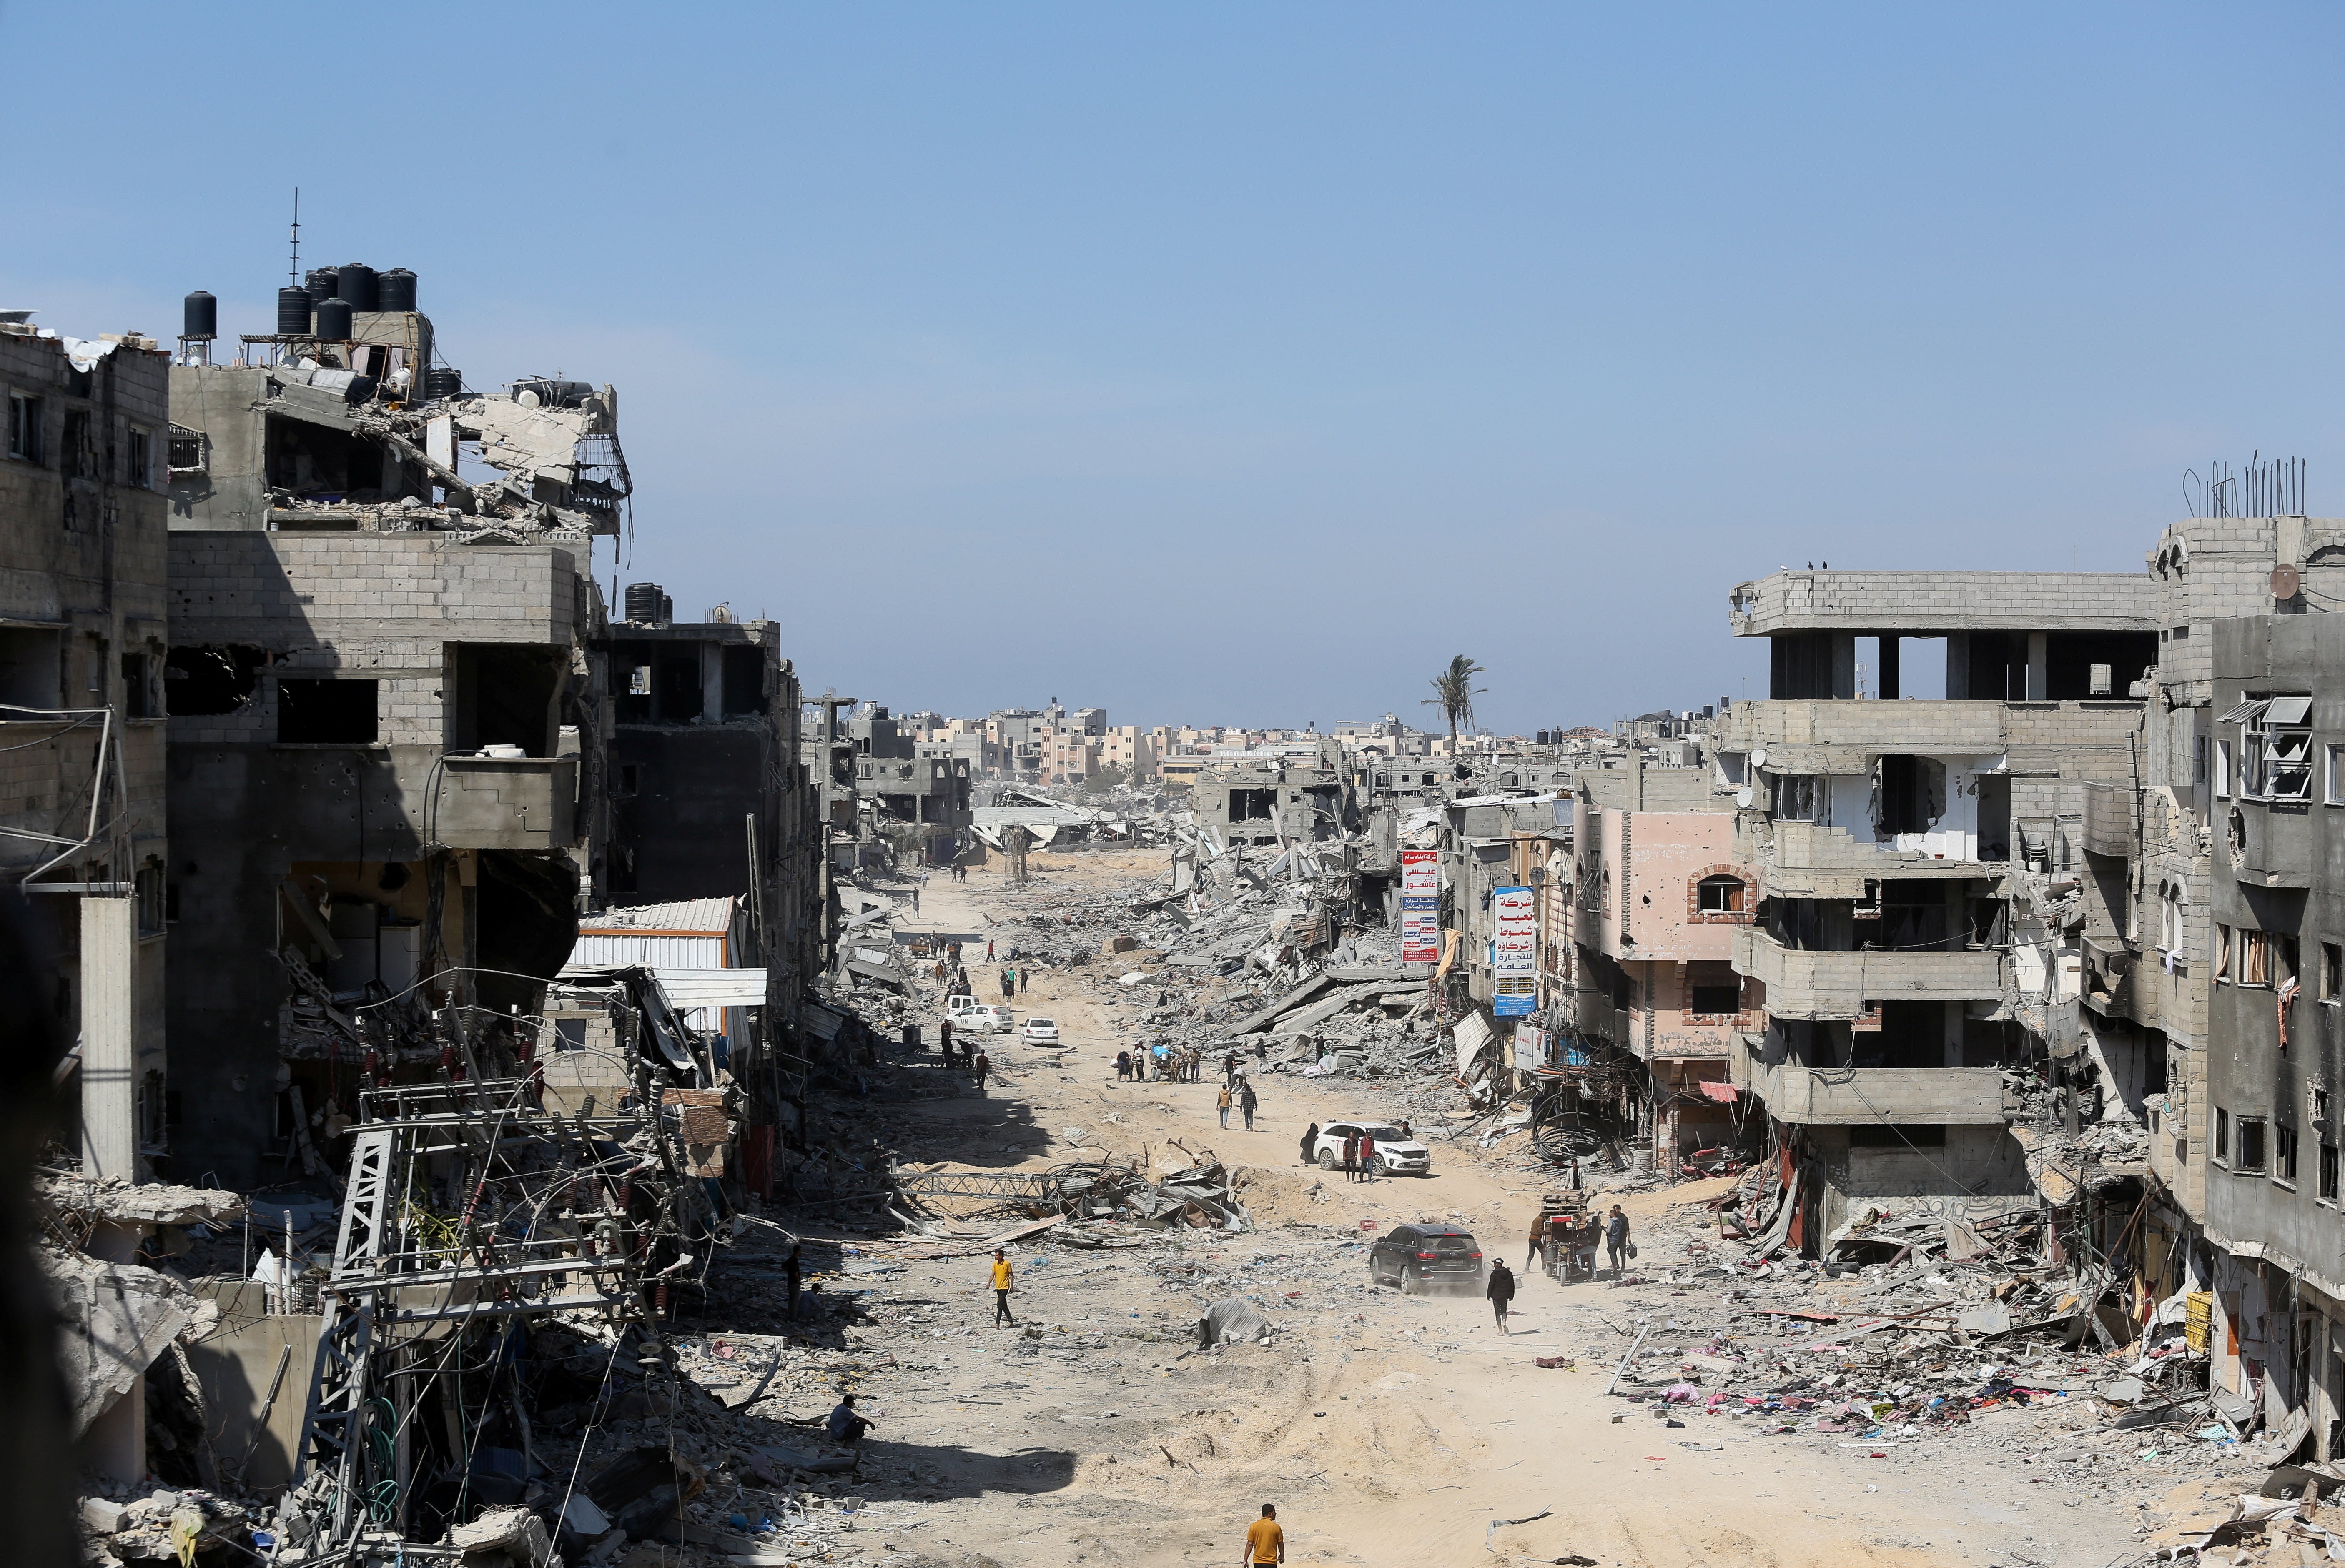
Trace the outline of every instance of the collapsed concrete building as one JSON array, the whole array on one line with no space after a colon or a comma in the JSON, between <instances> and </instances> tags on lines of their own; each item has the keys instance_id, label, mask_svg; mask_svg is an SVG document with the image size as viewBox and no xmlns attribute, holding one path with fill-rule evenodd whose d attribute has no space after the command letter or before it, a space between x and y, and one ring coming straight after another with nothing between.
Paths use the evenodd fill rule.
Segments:
<instances>
[{"instance_id":1,"label":"collapsed concrete building","mask_svg":"<svg viewBox=\"0 0 2345 1568\"><path fill-rule=\"evenodd\" d=\"M77 1054L85 1163L94 1174L136 1180L152 1175L167 1146L170 1106L165 1034L166 935L171 905L162 701L167 641L164 471L169 356L137 333L80 340L33 327L26 312L0 312L0 389L8 424L0 479L0 868L30 899L56 993L43 1002L81 1040Z\"/></svg>"},{"instance_id":2,"label":"collapsed concrete building","mask_svg":"<svg viewBox=\"0 0 2345 1568\"><path fill-rule=\"evenodd\" d=\"M286 290L277 333L248 341L247 362L172 368L170 794L188 823L171 865L184 928L171 975L171 1038L185 1079L175 1138L179 1168L245 1188L319 1168L309 1118L330 1105L345 1117L356 1103L352 1067L363 1058L431 1065L479 1019L520 1008L561 967L607 843L605 696L592 650L604 617L591 570L592 541L617 533L628 482L615 432L614 395L574 383L534 382L473 398L437 365L431 320L413 309L364 309L334 294L299 302ZM494 478L462 479L465 460L487 465Z\"/></svg>"},{"instance_id":3,"label":"collapsed concrete building","mask_svg":"<svg viewBox=\"0 0 2345 1568\"><path fill-rule=\"evenodd\" d=\"M2131 783L2148 671L2158 660L2153 585L2145 574L1784 572L1733 590L1732 632L1770 640L1770 698L1733 705L1714 737L1721 782L1737 792L1735 861L1756 874L1757 919L1736 933L1734 969L1760 987L1760 1027L1743 1032L1731 1074L1802 1150L1803 1225L1814 1235L1841 1228L1873 1198L1934 1193L1990 1210L2035 1201L2027 1163L2010 1130L2025 1074L2063 1082L2079 1040L2080 926L2108 919L2080 895L2087 784ZM1900 686L1909 642L1941 644L1944 696L1918 700ZM1878 674L1870 701L1856 689L1860 663Z\"/></svg>"}]
</instances>

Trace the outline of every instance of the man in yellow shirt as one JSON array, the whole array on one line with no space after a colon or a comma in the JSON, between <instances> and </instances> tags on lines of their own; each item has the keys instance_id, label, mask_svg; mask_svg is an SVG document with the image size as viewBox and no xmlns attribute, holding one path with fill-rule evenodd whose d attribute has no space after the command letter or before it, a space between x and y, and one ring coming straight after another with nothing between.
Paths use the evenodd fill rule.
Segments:
<instances>
[{"instance_id":1,"label":"man in yellow shirt","mask_svg":"<svg viewBox=\"0 0 2345 1568\"><path fill-rule=\"evenodd\" d=\"M1242 1560L1242 1568L1258 1568L1262 1565L1283 1563L1285 1559L1283 1529L1276 1522L1274 1505L1266 1503L1262 1506L1261 1516L1249 1526L1246 1535L1246 1546Z\"/></svg>"},{"instance_id":2,"label":"man in yellow shirt","mask_svg":"<svg viewBox=\"0 0 2345 1568\"><path fill-rule=\"evenodd\" d=\"M1003 1249L996 1249L991 1268L991 1286L997 1296L996 1327L1005 1322L1012 1326L1018 1326L1010 1310L1007 1299L1015 1287L1013 1270Z\"/></svg>"}]
</instances>

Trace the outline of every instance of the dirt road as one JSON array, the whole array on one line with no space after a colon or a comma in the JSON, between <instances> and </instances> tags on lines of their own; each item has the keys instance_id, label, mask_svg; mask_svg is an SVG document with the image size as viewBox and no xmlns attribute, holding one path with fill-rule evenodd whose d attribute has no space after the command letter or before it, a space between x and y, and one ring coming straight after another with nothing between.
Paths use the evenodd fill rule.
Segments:
<instances>
[{"instance_id":1,"label":"dirt road","mask_svg":"<svg viewBox=\"0 0 2345 1568\"><path fill-rule=\"evenodd\" d=\"M2137 1518L2115 1488L2062 1488L2015 1442L1968 1432L1903 1442L1844 1443L1815 1431L1767 1436L1761 1420L1688 1413L1680 1426L1604 1390L1639 1323L1670 1344L1669 1288L1525 1280L1504 1336L1481 1298L1406 1297L1368 1284L1360 1242L1405 1219L1447 1219L1473 1229L1488 1255L1514 1257L1536 1202L1538 1179L1483 1161L1470 1143L1436 1141L1433 1175L1355 1185L1301 1166L1297 1141L1305 1124L1342 1113L1384 1113L1374 1085L1265 1076L1254 1129L1216 1125L1213 1083L1119 1085L1111 1067L1128 1007L1104 1007L1078 972L1040 970L1017 1009L1057 1017L1068 1047L1057 1067L1016 1043L992 1041L992 1094L936 1104L936 1124L967 1130L958 1158L1038 1168L1104 1148L1132 1157L1177 1138L1241 1169L1258 1229L1240 1236L1186 1231L1122 1252L1017 1247L1019 1329L994 1328L981 1258L908 1266L877 1298L905 1308L865 1342L894 1352L900 1371L869 1382L875 1470L928 1481L871 1493L926 1500L918 1521L889 1527L885 1550L965 1564L1080 1562L1143 1568L1232 1560L1260 1502L1277 1502L1294 1562L1409 1565L1571 1561L1640 1565L2105 1563L2129 1547ZM966 885L931 881L919 926L1003 934L1000 878L980 871ZM1233 1294L1264 1302L1279 1330L1272 1343L1195 1351L1195 1323L1207 1302ZM1034 856L1045 886L1081 891L1157 869L1155 856ZM1673 1247L1668 1209L1713 1190L1696 1186L1632 1198L1628 1207L1648 1253ZM1537 1357L1570 1359L1571 1370L1539 1370ZM994 971L971 966L984 996Z\"/></svg>"}]
</instances>

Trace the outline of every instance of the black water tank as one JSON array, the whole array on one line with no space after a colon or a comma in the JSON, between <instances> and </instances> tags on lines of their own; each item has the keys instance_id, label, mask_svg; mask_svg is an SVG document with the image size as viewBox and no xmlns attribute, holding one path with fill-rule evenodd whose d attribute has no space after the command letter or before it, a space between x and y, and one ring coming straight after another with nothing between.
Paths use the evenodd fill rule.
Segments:
<instances>
[{"instance_id":1,"label":"black water tank","mask_svg":"<svg viewBox=\"0 0 2345 1568\"><path fill-rule=\"evenodd\" d=\"M346 264L338 269L337 295L350 305L353 311L373 311L380 309L378 278L374 269L364 264Z\"/></svg>"},{"instance_id":2,"label":"black water tank","mask_svg":"<svg viewBox=\"0 0 2345 1568\"><path fill-rule=\"evenodd\" d=\"M341 341L350 339L353 331L352 307L347 300L338 298L319 302L315 310L315 333L322 339Z\"/></svg>"},{"instance_id":3,"label":"black water tank","mask_svg":"<svg viewBox=\"0 0 2345 1568\"><path fill-rule=\"evenodd\" d=\"M312 298L305 288L288 287L279 290L276 331L279 336L302 335L310 332L311 322Z\"/></svg>"},{"instance_id":4,"label":"black water tank","mask_svg":"<svg viewBox=\"0 0 2345 1568\"><path fill-rule=\"evenodd\" d=\"M665 597L661 585L652 582L628 583L624 592L625 617L628 622L640 624L655 624L660 620L662 604Z\"/></svg>"},{"instance_id":5,"label":"black water tank","mask_svg":"<svg viewBox=\"0 0 2345 1568\"><path fill-rule=\"evenodd\" d=\"M447 367L434 367L426 371L423 389L426 399L442 400L460 397L462 392L462 378L461 370Z\"/></svg>"},{"instance_id":6,"label":"black water tank","mask_svg":"<svg viewBox=\"0 0 2345 1568\"><path fill-rule=\"evenodd\" d=\"M417 282L415 273L406 268L392 268L381 273L377 278L379 309L384 311L411 312L417 309Z\"/></svg>"},{"instance_id":7,"label":"black water tank","mask_svg":"<svg viewBox=\"0 0 2345 1568\"><path fill-rule=\"evenodd\" d=\"M311 268L305 276L306 289L313 304L336 297L338 279L336 268Z\"/></svg>"},{"instance_id":8,"label":"black water tank","mask_svg":"<svg viewBox=\"0 0 2345 1568\"><path fill-rule=\"evenodd\" d=\"M217 336L217 300L208 291L196 290L186 296L183 308L183 338L210 339Z\"/></svg>"}]
</instances>

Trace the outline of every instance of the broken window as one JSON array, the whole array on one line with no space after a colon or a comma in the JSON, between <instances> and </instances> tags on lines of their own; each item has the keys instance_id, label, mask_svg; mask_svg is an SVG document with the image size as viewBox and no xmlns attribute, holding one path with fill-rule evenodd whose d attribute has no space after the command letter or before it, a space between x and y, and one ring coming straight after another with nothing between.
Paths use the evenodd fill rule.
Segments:
<instances>
[{"instance_id":1,"label":"broken window","mask_svg":"<svg viewBox=\"0 0 2345 1568\"><path fill-rule=\"evenodd\" d=\"M2228 926L2218 923L2215 927L2215 971L2213 978L2218 983L2228 983L2231 977L2231 963L2233 945L2233 931Z\"/></svg>"},{"instance_id":2,"label":"broken window","mask_svg":"<svg viewBox=\"0 0 2345 1568\"><path fill-rule=\"evenodd\" d=\"M123 687L123 713L127 718L150 718L157 716L150 676L152 662L147 654L140 653L124 653L119 661Z\"/></svg>"},{"instance_id":3,"label":"broken window","mask_svg":"<svg viewBox=\"0 0 2345 1568\"><path fill-rule=\"evenodd\" d=\"M249 703L258 685L258 673L265 659L260 648L243 645L179 645L168 650L163 676L166 711L172 716L227 714L237 712Z\"/></svg>"},{"instance_id":4,"label":"broken window","mask_svg":"<svg viewBox=\"0 0 2345 1568\"><path fill-rule=\"evenodd\" d=\"M2272 1177L2275 1181L2292 1186L2297 1182L2298 1144L2297 1133L2286 1127L2274 1128Z\"/></svg>"},{"instance_id":5,"label":"broken window","mask_svg":"<svg viewBox=\"0 0 2345 1568\"><path fill-rule=\"evenodd\" d=\"M51 709L59 703L60 644L57 631L34 628L0 628L0 708Z\"/></svg>"},{"instance_id":6,"label":"broken window","mask_svg":"<svg viewBox=\"0 0 2345 1568\"><path fill-rule=\"evenodd\" d=\"M1232 789L1229 794L1228 818L1233 821L1274 818L1277 791L1274 788L1259 789Z\"/></svg>"},{"instance_id":7,"label":"broken window","mask_svg":"<svg viewBox=\"0 0 2345 1568\"><path fill-rule=\"evenodd\" d=\"M2235 1128L2235 1150L2232 1160L2233 1168L2242 1172L2259 1173L2266 1169L2268 1158L2267 1144L2268 1123L2264 1118L2244 1117L2238 1118Z\"/></svg>"},{"instance_id":8,"label":"broken window","mask_svg":"<svg viewBox=\"0 0 2345 1568\"><path fill-rule=\"evenodd\" d=\"M141 936L159 935L165 928L167 912L165 868L159 858L149 857L137 869L135 879L138 927Z\"/></svg>"},{"instance_id":9,"label":"broken window","mask_svg":"<svg viewBox=\"0 0 2345 1568\"><path fill-rule=\"evenodd\" d=\"M2323 942L2320 946L2320 964L2319 1000L2334 1004L2345 996L2345 947L2336 943Z\"/></svg>"},{"instance_id":10,"label":"broken window","mask_svg":"<svg viewBox=\"0 0 2345 1568\"><path fill-rule=\"evenodd\" d=\"M1930 757L1891 754L1877 758L1873 781L1873 817L1877 835L1928 834L1946 813L1946 770L1943 764Z\"/></svg>"},{"instance_id":11,"label":"broken window","mask_svg":"<svg viewBox=\"0 0 2345 1568\"><path fill-rule=\"evenodd\" d=\"M135 488L148 489L153 485L151 463L151 435L145 430L134 427L128 430L127 482Z\"/></svg>"},{"instance_id":12,"label":"broken window","mask_svg":"<svg viewBox=\"0 0 2345 1568\"><path fill-rule=\"evenodd\" d=\"M726 715L761 713L766 704L765 649L757 645L729 645L722 651L722 707Z\"/></svg>"},{"instance_id":13,"label":"broken window","mask_svg":"<svg viewBox=\"0 0 2345 1568\"><path fill-rule=\"evenodd\" d=\"M1731 975L1729 966L1720 965L1717 968L1730 970L1723 975L1697 973L1690 976L1688 1012L1700 1016L1731 1016L1741 1011L1741 987L1739 978Z\"/></svg>"},{"instance_id":14,"label":"broken window","mask_svg":"<svg viewBox=\"0 0 2345 1568\"><path fill-rule=\"evenodd\" d=\"M1779 818L1790 821L1816 822L1819 798L1824 794L1823 781L1814 776L1800 775L1774 775L1772 782L1772 814Z\"/></svg>"},{"instance_id":15,"label":"broken window","mask_svg":"<svg viewBox=\"0 0 2345 1568\"><path fill-rule=\"evenodd\" d=\"M2262 930L2246 929L2239 932L2240 947L2239 984L2252 986L2266 986L2271 984L2269 938Z\"/></svg>"},{"instance_id":16,"label":"broken window","mask_svg":"<svg viewBox=\"0 0 2345 1568\"><path fill-rule=\"evenodd\" d=\"M1721 875L1702 878L1697 887L1697 908L1701 914L1740 914L1746 910L1747 887L1742 880L1731 875Z\"/></svg>"},{"instance_id":17,"label":"broken window","mask_svg":"<svg viewBox=\"0 0 2345 1568\"><path fill-rule=\"evenodd\" d=\"M2338 1201L2340 1194L2340 1169L2339 1150L2336 1145L2324 1142L2319 1146L2318 1163L2319 1197L2322 1200L2333 1203Z\"/></svg>"},{"instance_id":18,"label":"broken window","mask_svg":"<svg viewBox=\"0 0 2345 1568\"><path fill-rule=\"evenodd\" d=\"M279 679L278 683L278 743L292 744L372 744L378 738L378 682L369 679Z\"/></svg>"},{"instance_id":19,"label":"broken window","mask_svg":"<svg viewBox=\"0 0 2345 1568\"><path fill-rule=\"evenodd\" d=\"M662 658L657 664L656 719L661 723L686 723L700 716L705 709L700 664L696 649L685 655ZM858 741L858 751L868 751L868 741Z\"/></svg>"},{"instance_id":20,"label":"broken window","mask_svg":"<svg viewBox=\"0 0 2345 1568\"><path fill-rule=\"evenodd\" d=\"M59 471L66 478L94 477L90 436L91 416L87 410L68 409L64 415L59 452Z\"/></svg>"},{"instance_id":21,"label":"broken window","mask_svg":"<svg viewBox=\"0 0 2345 1568\"><path fill-rule=\"evenodd\" d=\"M166 445L166 462L172 477L205 472L208 468L208 439L203 432L175 424L168 430Z\"/></svg>"},{"instance_id":22,"label":"broken window","mask_svg":"<svg viewBox=\"0 0 2345 1568\"><path fill-rule=\"evenodd\" d=\"M518 746L525 756L541 757L553 755L559 699L566 679L567 659L563 651L547 646L464 642L454 650L455 683L449 733L452 750L460 753L475 752L490 746Z\"/></svg>"},{"instance_id":23,"label":"broken window","mask_svg":"<svg viewBox=\"0 0 2345 1568\"><path fill-rule=\"evenodd\" d=\"M10 458L38 464L44 461L44 399L12 392L8 400L7 454Z\"/></svg>"}]
</instances>

